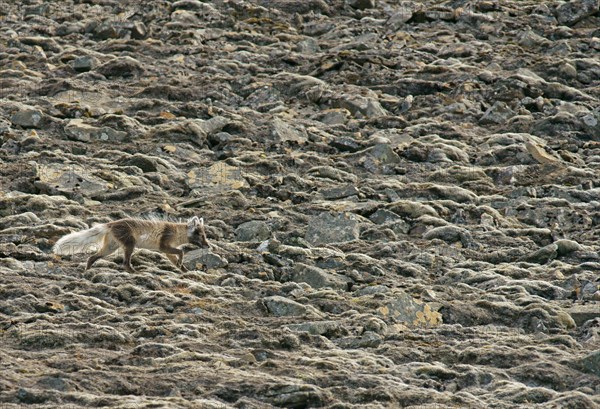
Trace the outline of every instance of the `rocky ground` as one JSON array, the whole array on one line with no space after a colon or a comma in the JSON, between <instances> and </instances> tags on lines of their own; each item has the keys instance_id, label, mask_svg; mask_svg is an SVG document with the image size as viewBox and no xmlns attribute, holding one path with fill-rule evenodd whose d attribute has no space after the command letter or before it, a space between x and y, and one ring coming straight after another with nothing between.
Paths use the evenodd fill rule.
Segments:
<instances>
[{"instance_id":1,"label":"rocky ground","mask_svg":"<svg viewBox=\"0 0 600 409\"><path fill-rule=\"evenodd\" d=\"M77 408L399 408L591 408L600 406L600 233L600 18L598 0L547 1L225 0L212 1L0 0L0 407ZM204 216L213 251L190 249L184 260L191 272L179 273L163 255L140 249L134 256L135 275L124 272L117 254L84 271L85 254L55 257L50 249L60 236L99 223L133 215L182 220L194 215Z\"/></svg>"}]
</instances>

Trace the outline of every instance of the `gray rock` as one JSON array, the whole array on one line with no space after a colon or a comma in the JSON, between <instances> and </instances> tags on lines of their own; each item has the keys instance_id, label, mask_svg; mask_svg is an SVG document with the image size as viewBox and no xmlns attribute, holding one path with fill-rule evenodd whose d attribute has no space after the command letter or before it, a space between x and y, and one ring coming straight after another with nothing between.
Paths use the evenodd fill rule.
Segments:
<instances>
[{"instance_id":1,"label":"gray rock","mask_svg":"<svg viewBox=\"0 0 600 409\"><path fill-rule=\"evenodd\" d=\"M362 10L366 9L375 8L376 6L376 1L374 0L349 0L349 5L354 8L357 9Z\"/></svg>"},{"instance_id":2,"label":"gray rock","mask_svg":"<svg viewBox=\"0 0 600 409\"><path fill-rule=\"evenodd\" d=\"M577 364L582 371L595 375L600 377L600 351L596 351L585 356L577 361Z\"/></svg>"},{"instance_id":3,"label":"gray rock","mask_svg":"<svg viewBox=\"0 0 600 409\"><path fill-rule=\"evenodd\" d=\"M378 160L380 163L385 165L396 164L400 162L400 157L394 151L389 144L378 144L368 150L369 154Z\"/></svg>"},{"instance_id":4,"label":"gray rock","mask_svg":"<svg viewBox=\"0 0 600 409\"><path fill-rule=\"evenodd\" d=\"M359 239L359 224L354 215L347 213L332 214L328 213L324 213L313 218L309 223L305 237L306 240L313 245L318 245L345 242Z\"/></svg>"},{"instance_id":5,"label":"gray rock","mask_svg":"<svg viewBox=\"0 0 600 409\"><path fill-rule=\"evenodd\" d=\"M354 292L355 295L361 297L359 296L364 296L376 294L387 293L390 291L389 287L382 285L372 285L374 286L369 286L361 288L361 289Z\"/></svg>"},{"instance_id":6,"label":"gray rock","mask_svg":"<svg viewBox=\"0 0 600 409\"><path fill-rule=\"evenodd\" d=\"M42 122L44 118L43 112L37 109L24 109L15 113L11 118L11 122L15 125L20 126L24 128L38 128Z\"/></svg>"},{"instance_id":7,"label":"gray rock","mask_svg":"<svg viewBox=\"0 0 600 409\"><path fill-rule=\"evenodd\" d=\"M561 4L556 10L556 16L559 23L570 26L575 24L585 18L597 12L600 8L598 0L574 0Z\"/></svg>"},{"instance_id":8,"label":"gray rock","mask_svg":"<svg viewBox=\"0 0 600 409\"><path fill-rule=\"evenodd\" d=\"M388 115L387 111L382 107L379 101L374 98L367 97L351 94L342 94L337 101L337 107L348 109L353 115L361 117L372 118Z\"/></svg>"},{"instance_id":9,"label":"gray rock","mask_svg":"<svg viewBox=\"0 0 600 409\"><path fill-rule=\"evenodd\" d=\"M270 238L271 234L271 230L269 226L265 222L261 221L254 220L254 221L245 222L237 227L235 231L236 240L246 242L261 242Z\"/></svg>"},{"instance_id":10,"label":"gray rock","mask_svg":"<svg viewBox=\"0 0 600 409\"><path fill-rule=\"evenodd\" d=\"M363 148L363 145L354 139L346 137L334 137L328 144L333 147L342 152L356 152Z\"/></svg>"},{"instance_id":11,"label":"gray rock","mask_svg":"<svg viewBox=\"0 0 600 409\"><path fill-rule=\"evenodd\" d=\"M338 346L345 349L370 348L376 348L381 344L383 340L381 336L374 332L370 331L366 331L363 335L359 337L347 337L339 339L335 341Z\"/></svg>"},{"instance_id":12,"label":"gray rock","mask_svg":"<svg viewBox=\"0 0 600 409\"><path fill-rule=\"evenodd\" d=\"M316 53L320 51L321 51L320 47L318 43L315 39L311 38L308 38L296 44L296 51L299 53Z\"/></svg>"},{"instance_id":13,"label":"gray rock","mask_svg":"<svg viewBox=\"0 0 600 409\"><path fill-rule=\"evenodd\" d=\"M334 289L345 290L348 288L348 283L352 281L347 277L336 274L332 274L325 271L320 268L297 262L294 266L292 271L289 276L289 281L301 283L301 282L309 284L312 288L323 288L330 287Z\"/></svg>"},{"instance_id":14,"label":"gray rock","mask_svg":"<svg viewBox=\"0 0 600 409\"><path fill-rule=\"evenodd\" d=\"M318 321L314 322L308 322L297 324L292 324L285 326L293 331L298 332L307 332L314 335L321 335L330 336L334 335L338 333L342 330L342 324L337 321Z\"/></svg>"},{"instance_id":15,"label":"gray rock","mask_svg":"<svg viewBox=\"0 0 600 409\"><path fill-rule=\"evenodd\" d=\"M449 243L453 243L459 241L466 243L470 241L470 234L466 229L451 225L449 226L442 226L433 228L423 234L423 238L427 240L439 239L445 241Z\"/></svg>"},{"instance_id":16,"label":"gray rock","mask_svg":"<svg viewBox=\"0 0 600 409\"><path fill-rule=\"evenodd\" d=\"M375 223L380 224L385 224L397 221L402 219L395 213L385 209L379 209L368 218Z\"/></svg>"},{"instance_id":17,"label":"gray rock","mask_svg":"<svg viewBox=\"0 0 600 409\"><path fill-rule=\"evenodd\" d=\"M140 40L148 37L148 30L146 26L143 22L137 21L132 24L131 31L131 38Z\"/></svg>"},{"instance_id":18,"label":"gray rock","mask_svg":"<svg viewBox=\"0 0 600 409\"><path fill-rule=\"evenodd\" d=\"M515 116L515 112L509 108L507 104L500 101L496 101L483 115L479 121L482 124L502 124L506 123L509 119Z\"/></svg>"},{"instance_id":19,"label":"gray rock","mask_svg":"<svg viewBox=\"0 0 600 409\"><path fill-rule=\"evenodd\" d=\"M213 253L207 249L197 249L185 253L184 260L184 264L188 269L193 270L198 269L199 263L203 268L208 269L225 268L228 264L227 260L218 255Z\"/></svg>"},{"instance_id":20,"label":"gray rock","mask_svg":"<svg viewBox=\"0 0 600 409\"><path fill-rule=\"evenodd\" d=\"M596 318L600 318L600 310L597 304L586 304L574 305L567 309L566 311L573 319L577 326L581 326L587 321L592 320Z\"/></svg>"},{"instance_id":21,"label":"gray rock","mask_svg":"<svg viewBox=\"0 0 600 409\"><path fill-rule=\"evenodd\" d=\"M403 292L399 292L396 290L393 295L394 298L378 308L377 311L381 316L388 318L392 318L398 321L420 326L435 326L442 323L442 315L433 308L429 304L418 302L409 295Z\"/></svg>"},{"instance_id":22,"label":"gray rock","mask_svg":"<svg viewBox=\"0 0 600 409\"><path fill-rule=\"evenodd\" d=\"M545 264L555 259L558 255L558 246L555 242L551 244L543 247L538 250L523 257L520 261L525 261L533 263Z\"/></svg>"},{"instance_id":23,"label":"gray rock","mask_svg":"<svg viewBox=\"0 0 600 409\"><path fill-rule=\"evenodd\" d=\"M270 297L265 297L262 301L266 307L269 312L274 315L279 317L288 316L301 316L306 314L307 310L306 306L294 301L284 297L278 296L272 296Z\"/></svg>"},{"instance_id":24,"label":"gray rock","mask_svg":"<svg viewBox=\"0 0 600 409\"><path fill-rule=\"evenodd\" d=\"M129 139L127 132L119 131L109 127L96 127L85 122L81 119L71 119L64 129L66 134L73 139L84 142L121 142Z\"/></svg>"},{"instance_id":25,"label":"gray rock","mask_svg":"<svg viewBox=\"0 0 600 409\"><path fill-rule=\"evenodd\" d=\"M124 57L119 57L105 63L97 67L95 71L103 75L108 78L114 79L115 78L136 78L142 76L145 72L144 66L137 60L128 56L122 56Z\"/></svg>"},{"instance_id":26,"label":"gray rock","mask_svg":"<svg viewBox=\"0 0 600 409\"><path fill-rule=\"evenodd\" d=\"M305 143L307 139L307 135L305 129L299 129L293 126L278 118L275 118L273 122L273 133L279 142L293 141L301 144Z\"/></svg>"},{"instance_id":27,"label":"gray rock","mask_svg":"<svg viewBox=\"0 0 600 409\"><path fill-rule=\"evenodd\" d=\"M78 57L73 60L73 69L78 72L87 72L93 70L97 65L98 61L96 58L89 56L81 56L83 57Z\"/></svg>"},{"instance_id":28,"label":"gray rock","mask_svg":"<svg viewBox=\"0 0 600 409\"><path fill-rule=\"evenodd\" d=\"M324 198L328 200L335 200L345 198L351 196L357 195L360 191L353 185L344 185L346 186L337 187L324 190L321 192Z\"/></svg>"},{"instance_id":29,"label":"gray rock","mask_svg":"<svg viewBox=\"0 0 600 409\"><path fill-rule=\"evenodd\" d=\"M553 244L556 244L557 248L558 256L563 256L571 253L576 251L580 251L582 248L580 244L572 240L562 239L563 240L558 240Z\"/></svg>"}]
</instances>

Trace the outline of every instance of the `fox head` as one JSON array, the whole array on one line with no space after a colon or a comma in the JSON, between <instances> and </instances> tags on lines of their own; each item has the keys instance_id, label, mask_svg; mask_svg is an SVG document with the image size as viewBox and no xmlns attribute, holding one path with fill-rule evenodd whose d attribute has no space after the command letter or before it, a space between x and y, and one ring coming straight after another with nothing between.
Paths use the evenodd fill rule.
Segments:
<instances>
[{"instance_id":1,"label":"fox head","mask_svg":"<svg viewBox=\"0 0 600 409\"><path fill-rule=\"evenodd\" d=\"M196 245L203 248L208 248L209 246L204 227L204 223L203 218L198 218L196 215L188 220L187 225L187 238L189 243Z\"/></svg>"}]
</instances>

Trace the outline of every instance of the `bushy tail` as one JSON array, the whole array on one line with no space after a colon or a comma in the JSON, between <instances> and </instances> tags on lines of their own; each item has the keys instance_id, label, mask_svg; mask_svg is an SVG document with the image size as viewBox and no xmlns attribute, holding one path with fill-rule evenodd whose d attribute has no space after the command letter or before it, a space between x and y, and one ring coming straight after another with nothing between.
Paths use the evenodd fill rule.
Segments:
<instances>
[{"instance_id":1,"label":"bushy tail","mask_svg":"<svg viewBox=\"0 0 600 409\"><path fill-rule=\"evenodd\" d=\"M104 237L108 231L108 227L104 224L100 224L89 229L82 231L69 234L59 239L53 247L53 252L58 255L71 255L77 253L83 253L97 250Z\"/></svg>"}]
</instances>

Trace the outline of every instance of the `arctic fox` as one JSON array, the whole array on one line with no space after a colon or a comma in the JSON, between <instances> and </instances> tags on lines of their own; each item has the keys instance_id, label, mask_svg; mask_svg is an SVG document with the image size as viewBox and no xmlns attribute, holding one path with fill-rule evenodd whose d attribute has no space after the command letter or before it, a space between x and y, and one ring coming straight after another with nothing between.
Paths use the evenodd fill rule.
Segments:
<instances>
[{"instance_id":1,"label":"arctic fox","mask_svg":"<svg viewBox=\"0 0 600 409\"><path fill-rule=\"evenodd\" d=\"M169 260L182 271L188 271L183 265L183 250L176 248L186 243L194 244L204 248L210 247L205 232L203 219L195 216L184 223L177 223L162 221L138 219L129 218L98 225L86 230L69 234L59 239L52 249L55 254L62 255L85 252L93 245L99 247L98 251L87 260L86 271L99 259L115 252L119 247L123 247L124 255L123 267L129 272L135 272L131 265L131 257L135 247L158 251L165 253Z\"/></svg>"}]
</instances>

